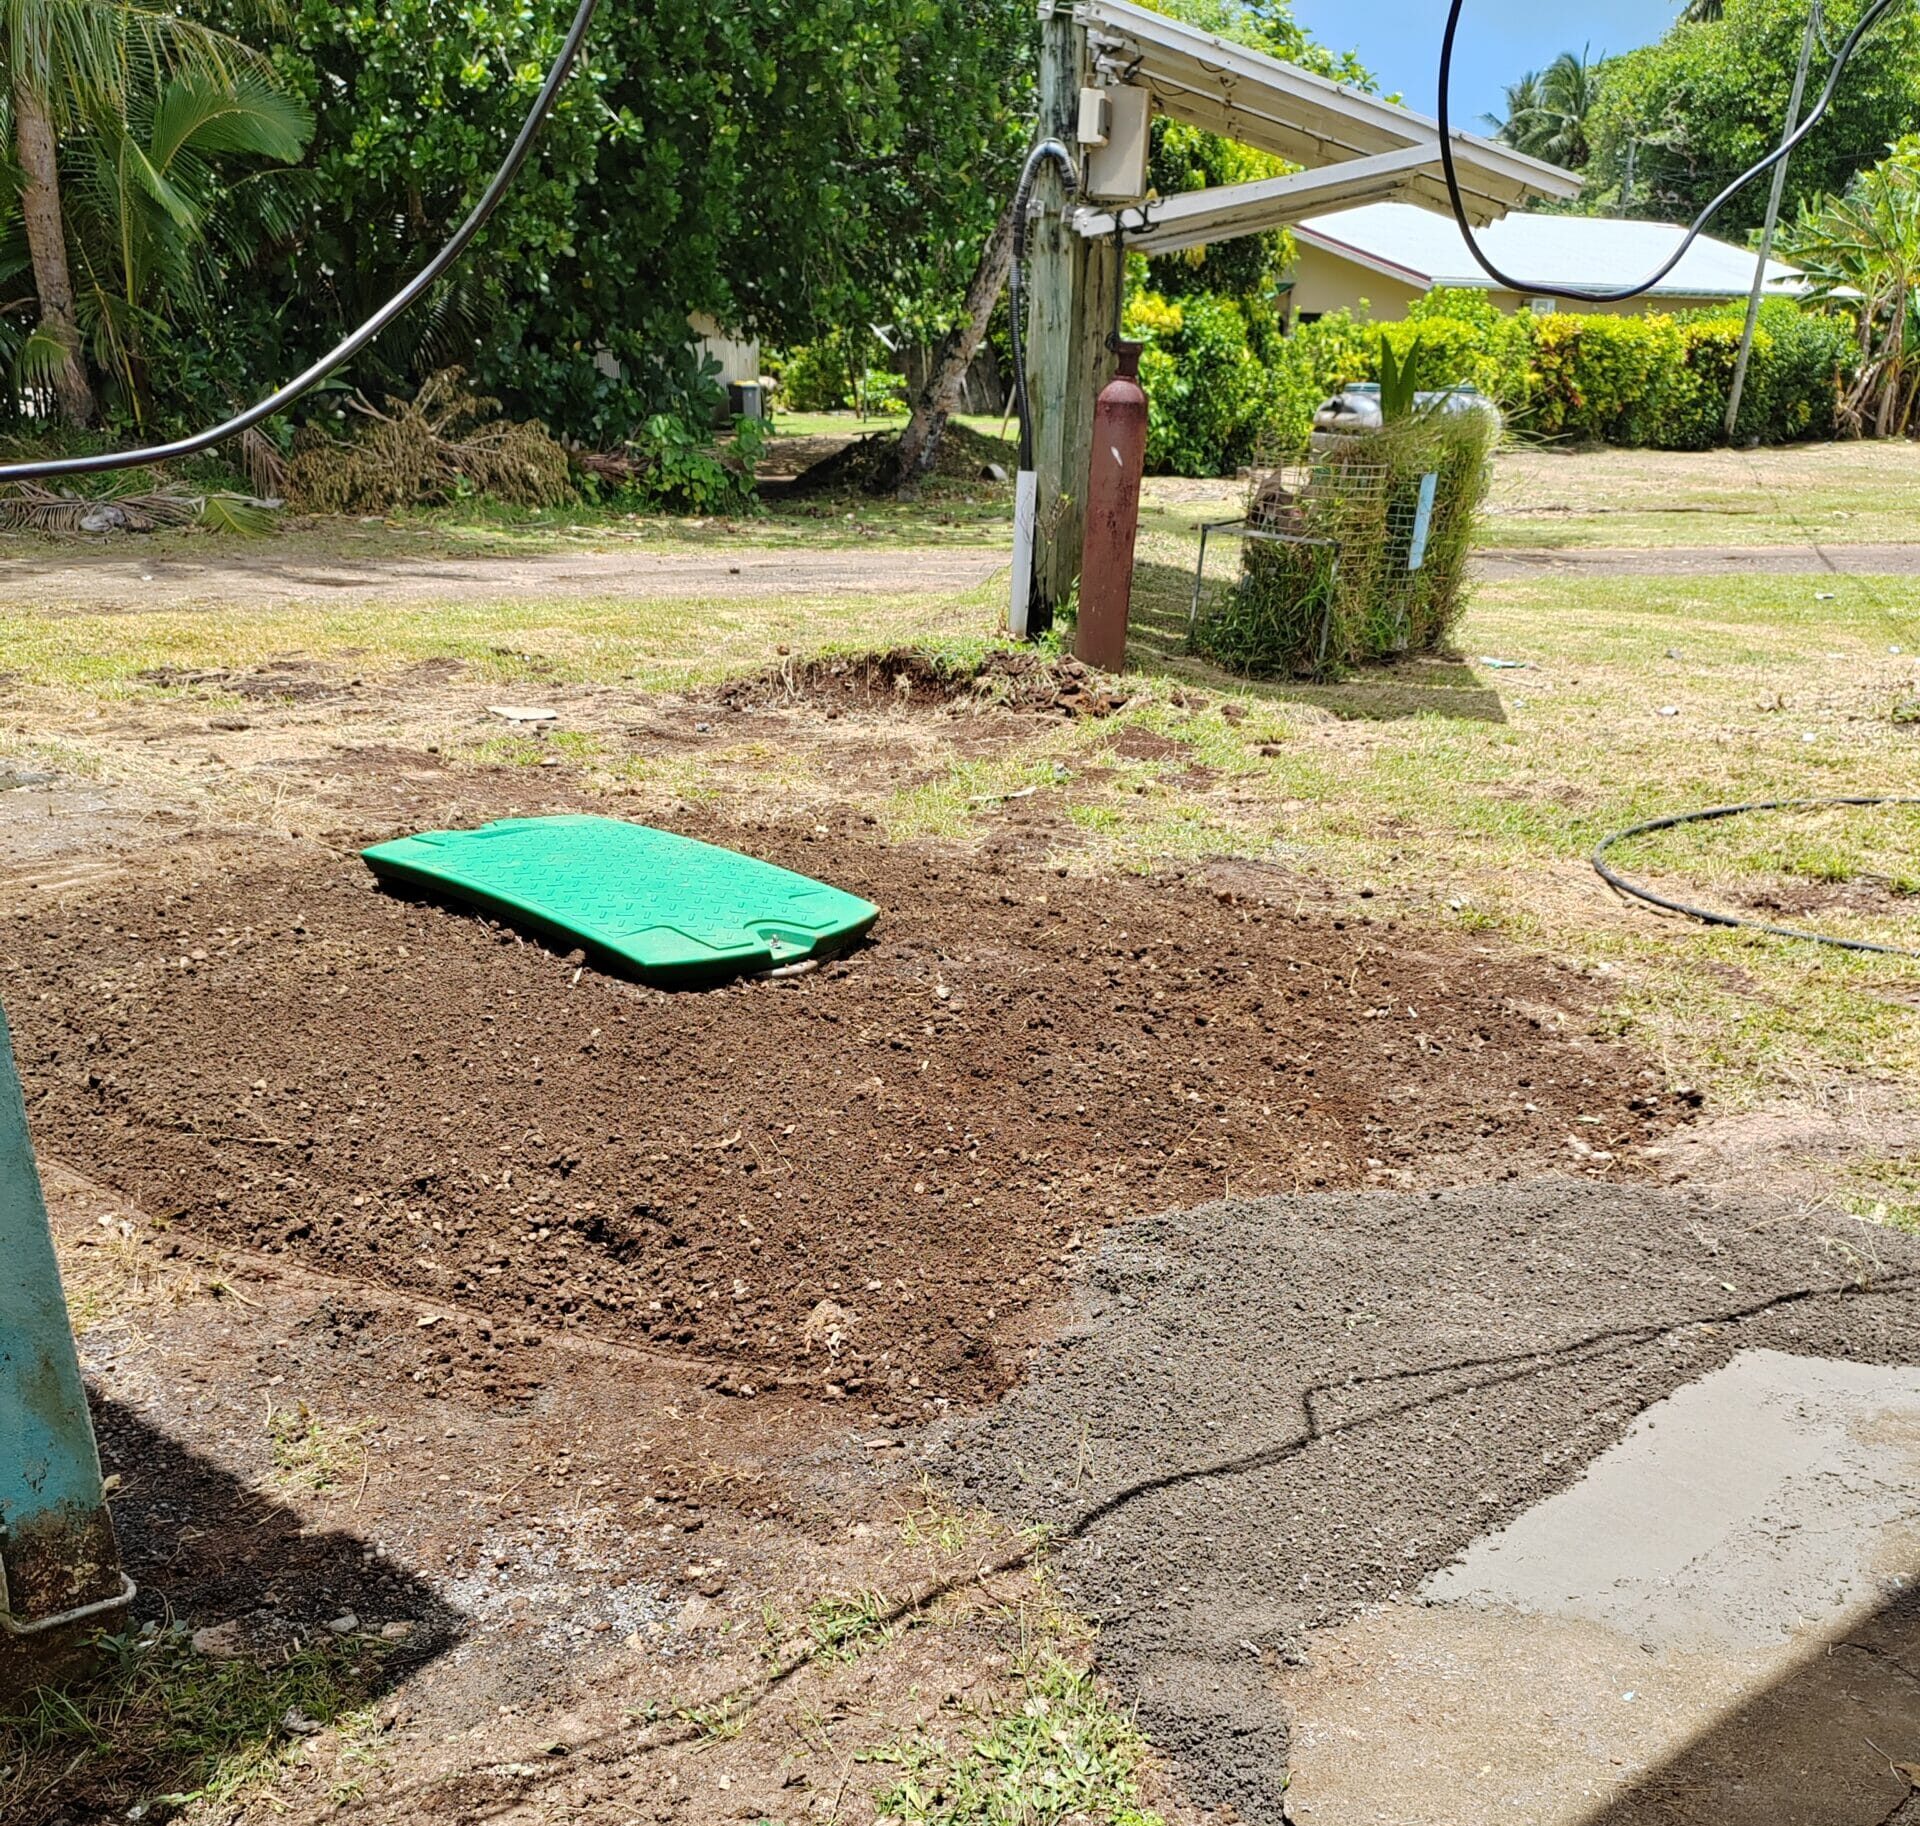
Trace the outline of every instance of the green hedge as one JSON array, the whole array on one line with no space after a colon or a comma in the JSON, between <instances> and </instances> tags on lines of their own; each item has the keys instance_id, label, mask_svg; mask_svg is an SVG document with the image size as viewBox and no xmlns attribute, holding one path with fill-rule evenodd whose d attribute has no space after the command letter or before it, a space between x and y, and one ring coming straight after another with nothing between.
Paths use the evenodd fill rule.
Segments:
<instances>
[{"instance_id":1,"label":"green hedge","mask_svg":"<svg viewBox=\"0 0 1920 1826\"><path fill-rule=\"evenodd\" d=\"M1216 475L1304 444L1317 406L1343 383L1377 379L1379 337L1384 333L1399 354L1421 341L1423 385L1473 384L1500 403L1512 427L1523 435L1665 449L1700 450L1720 444L1743 315L1741 306L1675 315L1502 314L1479 292L1438 290L1416 303L1405 321L1376 327L1342 311L1276 337L1234 301L1202 295L1172 301L1148 292L1128 305L1127 333L1147 343L1141 374L1150 399L1149 468L1157 473ZM1840 383L1857 357L1851 328L1843 317L1775 298L1764 303L1735 441L1773 443L1833 436Z\"/></svg>"}]
</instances>

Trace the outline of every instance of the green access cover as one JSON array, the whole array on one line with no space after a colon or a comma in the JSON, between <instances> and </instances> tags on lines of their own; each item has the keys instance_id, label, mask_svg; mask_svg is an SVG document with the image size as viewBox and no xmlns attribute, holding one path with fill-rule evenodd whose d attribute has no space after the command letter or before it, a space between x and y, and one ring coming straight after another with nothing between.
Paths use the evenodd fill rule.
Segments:
<instances>
[{"instance_id":1,"label":"green access cover","mask_svg":"<svg viewBox=\"0 0 1920 1826\"><path fill-rule=\"evenodd\" d=\"M585 949L655 982L684 986L775 968L834 953L867 932L879 915L875 905L817 881L726 849L637 824L589 815L500 821L473 831L427 832L370 848L362 855L384 884L455 898Z\"/></svg>"}]
</instances>

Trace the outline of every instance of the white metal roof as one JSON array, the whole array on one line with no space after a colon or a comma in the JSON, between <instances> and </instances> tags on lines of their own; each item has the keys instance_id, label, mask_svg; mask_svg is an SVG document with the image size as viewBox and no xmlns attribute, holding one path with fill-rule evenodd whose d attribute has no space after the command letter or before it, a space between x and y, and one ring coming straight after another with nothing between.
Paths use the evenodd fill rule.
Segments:
<instances>
[{"instance_id":1,"label":"white metal roof","mask_svg":"<svg viewBox=\"0 0 1920 1826\"><path fill-rule=\"evenodd\" d=\"M1303 166L1311 177L1331 176L1330 168L1423 148L1427 156L1346 178L1355 195L1406 197L1437 209L1449 207L1440 171L1438 127L1433 119L1122 0L1076 0L1073 17L1085 27L1097 71L1103 79L1146 85L1163 113ZM1572 197L1580 187L1575 175L1479 136L1455 132L1453 143L1465 201L1475 223L1493 220L1535 199ZM1272 181L1201 192L1222 214L1201 233L1204 205L1172 199L1147 206L1148 223L1179 217L1186 240L1129 235L1129 244L1149 252L1278 227L1300 220L1303 191L1274 191ZM1084 209L1076 219L1083 235L1112 233L1113 215ZM1305 207L1322 210L1331 198L1323 196Z\"/></svg>"},{"instance_id":2,"label":"white metal roof","mask_svg":"<svg viewBox=\"0 0 1920 1826\"><path fill-rule=\"evenodd\" d=\"M1542 287L1609 288L1637 282L1669 258L1685 232L1672 224L1592 217L1512 214L1480 231L1477 238L1496 266ZM1454 219L1400 203L1375 202L1336 213L1310 217L1293 225L1296 239L1417 287L1442 286L1493 289L1496 283L1476 264ZM1702 235L1652 296L1744 297L1753 285L1755 253ZM1771 259L1767 265L1768 290L1790 296L1807 289L1799 269Z\"/></svg>"}]
</instances>

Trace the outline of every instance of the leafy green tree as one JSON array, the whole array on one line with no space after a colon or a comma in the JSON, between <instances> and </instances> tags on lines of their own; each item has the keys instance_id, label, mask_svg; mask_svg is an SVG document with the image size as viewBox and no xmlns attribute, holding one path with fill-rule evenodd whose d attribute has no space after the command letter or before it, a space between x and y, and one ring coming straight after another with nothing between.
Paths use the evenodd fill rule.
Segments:
<instances>
[{"instance_id":1,"label":"leafy green tree","mask_svg":"<svg viewBox=\"0 0 1920 1826\"><path fill-rule=\"evenodd\" d=\"M1206 31L1344 83L1371 91L1376 83L1354 51L1337 52L1317 42L1293 16L1292 0L1141 0L1149 8Z\"/></svg>"},{"instance_id":2,"label":"leafy green tree","mask_svg":"<svg viewBox=\"0 0 1920 1826\"><path fill-rule=\"evenodd\" d=\"M1834 300L1855 315L1860 365L1841 405L1842 422L1854 430L1885 438L1913 430L1920 399L1920 134L1897 141L1889 157L1854 179L1843 195L1822 197L1808 206L1781 236L1781 251L1814 279L1818 294Z\"/></svg>"},{"instance_id":3,"label":"leafy green tree","mask_svg":"<svg viewBox=\"0 0 1920 1826\"><path fill-rule=\"evenodd\" d=\"M1675 222L1689 220L1722 188L1778 144L1806 21L1806 0L1727 0L1718 17L1676 24L1657 44L1610 60L1586 126L1591 152L1583 207L1601 214L1623 209ZM1823 123L1793 155L1785 201L1789 212L1823 194L1838 193L1920 117L1920 16L1908 3L1893 11L1863 42ZM1713 232L1736 238L1757 226L1765 209L1767 184L1749 184L1716 219ZM1860 17L1865 0L1834 0L1827 10L1829 39L1838 41ZM1811 79L1816 92L1827 72L1817 59Z\"/></svg>"},{"instance_id":4,"label":"leafy green tree","mask_svg":"<svg viewBox=\"0 0 1920 1826\"><path fill-rule=\"evenodd\" d=\"M16 168L7 202L17 211L36 292L37 321L17 359L21 379L50 389L59 418L71 425L90 424L97 409L83 349L62 192L61 152L76 136L124 118L131 102L173 73L218 84L264 68L260 55L204 19L205 7L140 4L138 0L7 0L0 7L0 82L8 105Z\"/></svg>"},{"instance_id":5,"label":"leafy green tree","mask_svg":"<svg viewBox=\"0 0 1920 1826\"><path fill-rule=\"evenodd\" d=\"M399 384L456 361L511 410L592 442L622 439L662 410L698 417L714 391L697 366L688 313L795 345L873 322L933 323L955 306L1011 184L1031 107L1032 13L1020 0L779 0L748 7L689 0L648 0L603 11L582 72L567 88L533 159L472 257L417 321L396 326L366 365L372 384ZM298 316L307 353L386 296L463 214L517 127L572 11L572 0L532 0L504 9L453 0L301 0L286 71L315 109L318 191L305 234L259 314L261 345Z\"/></svg>"}]
</instances>

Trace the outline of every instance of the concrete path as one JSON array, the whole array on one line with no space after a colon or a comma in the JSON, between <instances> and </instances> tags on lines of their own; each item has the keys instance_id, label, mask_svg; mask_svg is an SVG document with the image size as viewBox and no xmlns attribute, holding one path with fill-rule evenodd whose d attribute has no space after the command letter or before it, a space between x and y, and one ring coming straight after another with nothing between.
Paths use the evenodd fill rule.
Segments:
<instances>
[{"instance_id":1,"label":"concrete path","mask_svg":"<svg viewBox=\"0 0 1920 1826\"><path fill-rule=\"evenodd\" d=\"M1319 1641L1309 1667L1282 1680L1294 1727L1290 1817L1301 1826L1476 1826L1648 1826L1697 1821L1722 1826L1876 1826L1903 1817L1911 1785L1902 1765L1920 1765L1920 1373L1752 1350L1655 1406L1571 1488L1537 1506L1424 1584L1421 1605L1395 1605L1354 1619Z\"/></svg>"},{"instance_id":2,"label":"concrete path","mask_svg":"<svg viewBox=\"0 0 1920 1826\"><path fill-rule=\"evenodd\" d=\"M873 595L952 595L976 588L1007 564L1006 552L996 546L561 551L502 555L394 554L390 549L360 559L333 546L322 551L296 532L280 540L165 550L121 538L95 547L39 541L0 549L0 613L49 610L83 613L147 613L240 606L465 604L556 599L747 599Z\"/></svg>"},{"instance_id":3,"label":"concrete path","mask_svg":"<svg viewBox=\"0 0 1920 1826\"><path fill-rule=\"evenodd\" d=\"M1006 566L1002 545L568 550L510 554L395 553L390 546L358 558L332 535L325 544L296 531L273 541L163 547L123 538L95 545L14 540L0 544L0 612L141 613L232 607L470 604L536 600L727 600L864 595L952 595L978 588ZM1486 551L1475 560L1480 576L1495 580L1573 576L1920 575L1920 544L1904 545Z\"/></svg>"},{"instance_id":4,"label":"concrete path","mask_svg":"<svg viewBox=\"0 0 1920 1826\"><path fill-rule=\"evenodd\" d=\"M1585 548L1558 550L1487 549L1475 555L1477 573L1489 579L1508 580L1552 575L1589 576L1706 577L1752 575L1920 575L1920 544L1875 545L1719 546L1651 548Z\"/></svg>"}]
</instances>

